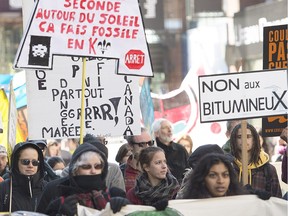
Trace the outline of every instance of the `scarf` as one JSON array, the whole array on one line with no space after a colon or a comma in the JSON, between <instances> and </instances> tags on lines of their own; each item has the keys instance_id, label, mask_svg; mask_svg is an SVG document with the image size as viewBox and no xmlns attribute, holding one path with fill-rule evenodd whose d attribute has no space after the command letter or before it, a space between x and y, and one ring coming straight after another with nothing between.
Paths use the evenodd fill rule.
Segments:
<instances>
[{"instance_id":1,"label":"scarf","mask_svg":"<svg viewBox=\"0 0 288 216\"><path fill-rule=\"evenodd\" d=\"M97 174L99 175L83 175L75 176L73 177L74 183L72 183L72 185L74 184L78 185L76 186L82 190L80 191L87 192L93 190L98 190L96 191L104 190L106 189L105 182L102 178L101 174Z\"/></svg>"},{"instance_id":2,"label":"scarf","mask_svg":"<svg viewBox=\"0 0 288 216\"><path fill-rule=\"evenodd\" d=\"M180 187L178 182L175 177L171 174L167 172L166 178L161 181L159 185L153 187L149 181L147 173L143 173L136 179L135 194L138 198L142 200L144 205L150 205L155 204L158 200L168 199L168 200L172 199Z\"/></svg>"},{"instance_id":3,"label":"scarf","mask_svg":"<svg viewBox=\"0 0 288 216\"><path fill-rule=\"evenodd\" d=\"M262 150L260 152L260 157L257 163L252 163L248 164L248 176L249 184L252 185L252 169L256 169L262 166L268 162L269 162L269 155ZM235 158L235 162L236 164L239 168L239 182L241 182L242 178L242 172L243 170L241 161Z\"/></svg>"},{"instance_id":4,"label":"scarf","mask_svg":"<svg viewBox=\"0 0 288 216\"><path fill-rule=\"evenodd\" d=\"M106 205L110 198L108 194L106 192L93 190L93 191L86 193L77 194L77 199L79 203L80 204L87 207L95 209L100 210L104 209Z\"/></svg>"}]
</instances>

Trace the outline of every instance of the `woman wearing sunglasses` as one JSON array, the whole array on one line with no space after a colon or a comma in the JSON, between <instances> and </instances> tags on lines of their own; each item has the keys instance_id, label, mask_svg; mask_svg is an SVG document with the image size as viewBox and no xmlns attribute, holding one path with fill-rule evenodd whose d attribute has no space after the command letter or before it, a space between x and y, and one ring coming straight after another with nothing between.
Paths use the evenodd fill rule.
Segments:
<instances>
[{"instance_id":1,"label":"woman wearing sunglasses","mask_svg":"<svg viewBox=\"0 0 288 216\"><path fill-rule=\"evenodd\" d=\"M20 210L25 211L36 211L38 201L45 185L46 185L46 181L44 179L44 160L42 152L40 148L35 144L31 142L23 142L17 144L14 148L13 152L11 156L11 170L9 178L0 184L0 199L1 203L0 208L0 212L12 212ZM10 188L12 188L12 197L10 197ZM10 202L11 204L11 210L10 207Z\"/></svg>"},{"instance_id":2,"label":"woman wearing sunglasses","mask_svg":"<svg viewBox=\"0 0 288 216\"><path fill-rule=\"evenodd\" d=\"M104 209L107 203L110 202L110 206L114 213L120 211L121 207L128 204L128 200L124 198L126 194L121 189L111 188L108 192L105 182L108 170L108 164L107 159L103 153L94 146L89 143L83 143L74 151L69 167L69 175L65 177L49 182L45 188L37 209L37 212L44 213L51 216L56 215L66 215L68 216L77 214L77 203L84 206L99 210Z\"/></svg>"}]
</instances>

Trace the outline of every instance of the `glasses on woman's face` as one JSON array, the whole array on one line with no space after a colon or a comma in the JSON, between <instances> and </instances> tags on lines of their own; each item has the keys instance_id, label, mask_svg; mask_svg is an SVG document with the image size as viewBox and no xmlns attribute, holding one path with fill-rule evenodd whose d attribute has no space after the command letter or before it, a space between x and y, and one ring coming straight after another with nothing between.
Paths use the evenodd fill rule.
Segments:
<instances>
[{"instance_id":1,"label":"glasses on woman's face","mask_svg":"<svg viewBox=\"0 0 288 216\"><path fill-rule=\"evenodd\" d=\"M153 146L154 144L154 140L150 140L152 141L142 142L138 142L140 143L135 142L131 143L137 145L141 148L142 148L148 145L149 146Z\"/></svg>"},{"instance_id":2,"label":"glasses on woman's face","mask_svg":"<svg viewBox=\"0 0 288 216\"><path fill-rule=\"evenodd\" d=\"M92 168L93 165L94 169L99 170L103 168L103 164L102 163L100 164L93 164L95 165L88 164L84 164L79 166L79 168L83 169L84 170L88 170Z\"/></svg>"},{"instance_id":3,"label":"glasses on woman's face","mask_svg":"<svg viewBox=\"0 0 288 216\"><path fill-rule=\"evenodd\" d=\"M34 160L24 159L19 159L19 160L21 164L26 166L30 164L31 162L33 166L37 166L41 163L37 160L33 159Z\"/></svg>"}]
</instances>

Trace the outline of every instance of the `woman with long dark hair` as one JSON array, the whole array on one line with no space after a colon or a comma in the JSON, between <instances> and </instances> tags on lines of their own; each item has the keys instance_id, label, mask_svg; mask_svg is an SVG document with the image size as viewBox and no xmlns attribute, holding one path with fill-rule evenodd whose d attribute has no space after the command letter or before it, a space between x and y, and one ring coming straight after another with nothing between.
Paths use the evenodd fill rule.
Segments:
<instances>
[{"instance_id":1,"label":"woman with long dark hair","mask_svg":"<svg viewBox=\"0 0 288 216\"><path fill-rule=\"evenodd\" d=\"M247 123L247 129L246 133L247 137L248 171L248 184L251 189L266 192L271 196L282 198L282 194L278 177L277 172L275 167L269 163L269 155L262 150L260 143L259 135L257 131L253 125ZM231 134L230 139L231 149L231 153L234 158L233 161L233 166L238 176L240 183L242 180L242 133L241 124L237 124L234 128Z\"/></svg>"},{"instance_id":2,"label":"woman with long dark hair","mask_svg":"<svg viewBox=\"0 0 288 216\"><path fill-rule=\"evenodd\" d=\"M198 199L214 197L218 197L238 195L245 193L240 186L233 168L230 162L226 156L222 154L214 153L210 153L201 158L194 170L187 178L186 185L186 190L183 192L182 199Z\"/></svg>"}]
</instances>

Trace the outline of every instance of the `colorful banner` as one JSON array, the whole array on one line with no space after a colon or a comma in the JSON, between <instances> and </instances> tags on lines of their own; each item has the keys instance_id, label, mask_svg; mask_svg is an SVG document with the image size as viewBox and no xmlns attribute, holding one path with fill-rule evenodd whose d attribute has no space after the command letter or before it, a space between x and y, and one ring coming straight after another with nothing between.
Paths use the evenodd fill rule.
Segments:
<instances>
[{"instance_id":1,"label":"colorful banner","mask_svg":"<svg viewBox=\"0 0 288 216\"><path fill-rule=\"evenodd\" d=\"M8 153L10 157L11 151L12 149L8 147L8 134L9 110L9 102L4 90L2 89L0 89L0 111L2 115L3 131L3 133L0 133L0 141L1 145L4 145L8 152ZM16 143L21 142L25 141L25 137L20 129L18 124L17 123L16 134Z\"/></svg>"},{"instance_id":2,"label":"colorful banner","mask_svg":"<svg viewBox=\"0 0 288 216\"><path fill-rule=\"evenodd\" d=\"M140 96L140 105L142 117L143 122L145 127L150 131L152 123L154 122L154 111L153 102L151 97L149 80L146 78L144 78L144 80L142 84Z\"/></svg>"}]
</instances>

